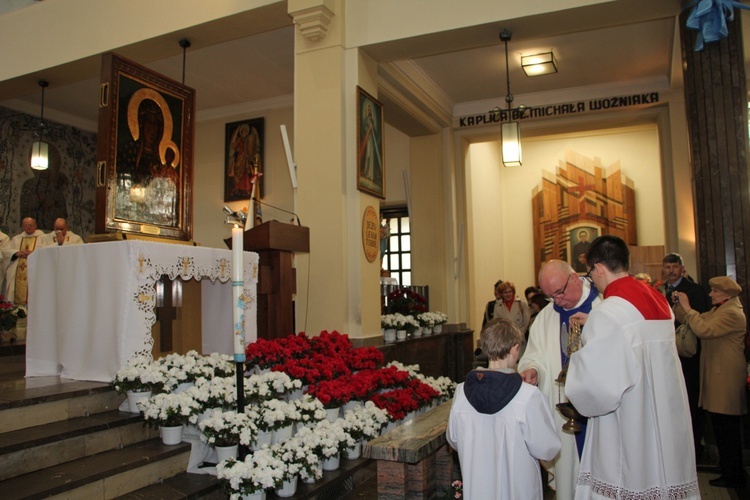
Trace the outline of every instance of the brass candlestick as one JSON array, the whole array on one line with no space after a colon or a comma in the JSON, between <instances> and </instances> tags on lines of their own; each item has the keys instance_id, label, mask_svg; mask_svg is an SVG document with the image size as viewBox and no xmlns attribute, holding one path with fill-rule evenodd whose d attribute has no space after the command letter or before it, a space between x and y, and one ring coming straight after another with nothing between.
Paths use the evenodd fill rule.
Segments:
<instances>
[{"instance_id":1,"label":"brass candlestick","mask_svg":"<svg viewBox=\"0 0 750 500\"><path fill-rule=\"evenodd\" d=\"M568 361L562 369L556 380L558 384L558 400L561 401L561 388L566 382L569 361L571 354L580 349L581 339L581 327L579 323L576 319L572 319L570 323L570 330L568 330L567 325L563 324L561 328L561 346L564 346L568 359ZM582 431L582 427L579 422L584 418L575 408L570 402L559 402L556 407L567 420L562 427L563 431L572 434Z\"/></svg>"}]
</instances>

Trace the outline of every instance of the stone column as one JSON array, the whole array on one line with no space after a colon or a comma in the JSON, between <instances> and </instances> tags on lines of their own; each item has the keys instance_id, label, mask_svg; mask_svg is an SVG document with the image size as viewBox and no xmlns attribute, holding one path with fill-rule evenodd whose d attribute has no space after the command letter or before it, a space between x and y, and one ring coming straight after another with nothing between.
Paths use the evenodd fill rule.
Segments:
<instances>
[{"instance_id":1,"label":"stone column","mask_svg":"<svg viewBox=\"0 0 750 500\"><path fill-rule=\"evenodd\" d=\"M735 9L735 19L728 23L729 36L714 43L705 43L703 51L695 52L695 43L698 32L684 27L690 10L686 8L680 16L680 30L682 49L685 101L688 118L695 208L698 267L698 277L705 286L712 276L733 275L743 288L743 303L750 306L749 283L750 273L747 256L750 240L750 192L748 184L748 121L747 96L740 11Z\"/></svg>"}]
</instances>

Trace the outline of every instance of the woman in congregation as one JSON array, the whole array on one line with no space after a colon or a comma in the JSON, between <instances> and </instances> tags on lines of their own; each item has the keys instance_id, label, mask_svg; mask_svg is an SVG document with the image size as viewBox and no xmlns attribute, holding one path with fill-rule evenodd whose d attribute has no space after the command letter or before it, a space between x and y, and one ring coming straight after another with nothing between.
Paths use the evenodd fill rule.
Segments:
<instances>
[{"instance_id":1,"label":"woman in congregation","mask_svg":"<svg viewBox=\"0 0 750 500\"><path fill-rule=\"evenodd\" d=\"M510 320L518 327L521 332L527 332L531 316L531 312L527 303L517 298L515 286L513 282L505 281L497 287L500 297L495 305L494 318L506 318Z\"/></svg>"},{"instance_id":2,"label":"woman in congregation","mask_svg":"<svg viewBox=\"0 0 750 500\"><path fill-rule=\"evenodd\" d=\"M718 450L721 476L708 482L715 487L737 488L746 486L746 476L742 463L741 416L746 413L746 382L747 376L744 352L746 327L746 318L739 298L742 288L730 277L722 276L709 279L713 309L701 314L691 308L688 296L681 292L675 292L676 299L681 307L674 308L678 320L686 324L701 341L699 406L709 412Z\"/></svg>"}]
</instances>

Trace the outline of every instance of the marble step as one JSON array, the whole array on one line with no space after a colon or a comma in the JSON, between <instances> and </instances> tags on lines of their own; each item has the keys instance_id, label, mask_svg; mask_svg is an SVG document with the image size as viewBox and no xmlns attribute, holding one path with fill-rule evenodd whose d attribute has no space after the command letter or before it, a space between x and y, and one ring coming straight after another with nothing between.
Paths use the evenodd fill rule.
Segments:
<instances>
[{"instance_id":1,"label":"marble step","mask_svg":"<svg viewBox=\"0 0 750 500\"><path fill-rule=\"evenodd\" d=\"M116 410L125 399L125 395L120 395L113 391L109 384L69 380L56 377L36 377L29 379L0 380L0 429L7 432L109 411Z\"/></svg>"},{"instance_id":2,"label":"marble step","mask_svg":"<svg viewBox=\"0 0 750 500\"><path fill-rule=\"evenodd\" d=\"M110 411L24 429L0 433L0 480L3 480L84 457L138 443L158 436L158 430L151 430L145 426L141 415L116 411Z\"/></svg>"},{"instance_id":3,"label":"marble step","mask_svg":"<svg viewBox=\"0 0 750 500\"><path fill-rule=\"evenodd\" d=\"M163 445L160 439L156 438L120 449L113 450L67 462L6 480L0 482L0 495L4 500L45 498L92 499L113 499L180 474L187 469L190 451L190 444L184 443L172 446Z\"/></svg>"},{"instance_id":4,"label":"marble step","mask_svg":"<svg viewBox=\"0 0 750 500\"><path fill-rule=\"evenodd\" d=\"M156 484L145 487L118 497L117 500L179 500L183 499L192 500L224 500L228 497L222 490L219 482L214 475L206 474L194 474L185 472Z\"/></svg>"}]
</instances>

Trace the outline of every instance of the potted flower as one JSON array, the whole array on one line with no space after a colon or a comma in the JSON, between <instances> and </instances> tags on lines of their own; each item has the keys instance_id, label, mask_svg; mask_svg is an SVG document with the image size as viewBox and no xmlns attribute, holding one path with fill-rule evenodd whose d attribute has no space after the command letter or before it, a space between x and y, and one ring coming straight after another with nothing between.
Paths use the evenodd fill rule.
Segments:
<instances>
[{"instance_id":1,"label":"potted flower","mask_svg":"<svg viewBox=\"0 0 750 500\"><path fill-rule=\"evenodd\" d=\"M281 400L268 400L260 403L256 408L257 416L253 415L255 424L261 432L272 433L271 440L271 444L282 442L292 436L293 424L301 420L301 414L293 402L289 403ZM263 445L259 441L258 445Z\"/></svg>"},{"instance_id":2,"label":"potted flower","mask_svg":"<svg viewBox=\"0 0 750 500\"><path fill-rule=\"evenodd\" d=\"M433 313L437 315L437 319L436 323L434 327L434 332L437 333L441 333L442 329L442 325L446 324L448 320L448 316L441 312L437 311Z\"/></svg>"},{"instance_id":3,"label":"potted flower","mask_svg":"<svg viewBox=\"0 0 750 500\"><path fill-rule=\"evenodd\" d=\"M299 379L293 379L284 372L273 371L259 375L252 375L245 379L244 387L246 399L250 401L263 401L271 399L277 399L295 391L301 391L302 383Z\"/></svg>"},{"instance_id":4,"label":"potted flower","mask_svg":"<svg viewBox=\"0 0 750 500\"><path fill-rule=\"evenodd\" d=\"M404 328L408 334L412 334L414 336L421 336L421 325L414 316L410 315L405 317L406 319L405 323ZM400 341L404 339L399 338Z\"/></svg>"},{"instance_id":5,"label":"potted flower","mask_svg":"<svg viewBox=\"0 0 750 500\"><path fill-rule=\"evenodd\" d=\"M199 403L184 392L179 394L169 393L161 393L139 403L144 415L144 419L149 426L159 428L162 434L162 441L166 444L177 444L181 442L183 425L189 423L196 423L200 407Z\"/></svg>"},{"instance_id":6,"label":"potted flower","mask_svg":"<svg viewBox=\"0 0 750 500\"><path fill-rule=\"evenodd\" d=\"M216 448L219 462L228 457L236 457L237 450L239 443L248 444L254 441L257 435L257 429L255 425L247 414L234 411L224 411L216 409L210 412L209 416L198 423L198 427L201 432L200 440Z\"/></svg>"},{"instance_id":7,"label":"potted flower","mask_svg":"<svg viewBox=\"0 0 750 500\"><path fill-rule=\"evenodd\" d=\"M138 401L149 398L152 393L162 389L166 382L163 372L153 362L150 356L141 355L130 359L122 369L118 370L111 385L115 391L121 394L127 394L130 412L135 413L139 413Z\"/></svg>"},{"instance_id":8,"label":"potted flower","mask_svg":"<svg viewBox=\"0 0 750 500\"><path fill-rule=\"evenodd\" d=\"M275 445L270 448L272 454L283 462L285 466L282 477L283 483L281 487L277 487L276 492L277 496L282 497L288 497L293 496L296 491L297 481L300 475L304 474L305 478L313 477L317 474L318 464L320 460L306 441L300 438L292 437L283 443Z\"/></svg>"},{"instance_id":9,"label":"potted flower","mask_svg":"<svg viewBox=\"0 0 750 500\"><path fill-rule=\"evenodd\" d=\"M15 327L16 327L18 319L26 318L27 314L25 308L21 306L15 306L9 301L5 300L4 296L0 295L0 340L5 340L16 341L16 336Z\"/></svg>"},{"instance_id":10,"label":"potted flower","mask_svg":"<svg viewBox=\"0 0 750 500\"><path fill-rule=\"evenodd\" d=\"M300 418L297 424L298 429L301 425L306 426L312 426L322 420L326 419L326 411L321 401L320 400L309 395L304 395L303 397L293 402L300 415Z\"/></svg>"},{"instance_id":11,"label":"potted flower","mask_svg":"<svg viewBox=\"0 0 750 500\"><path fill-rule=\"evenodd\" d=\"M228 409L234 406L236 402L236 381L235 377L216 377L211 379L201 378L196 379L195 385L184 391L200 404L200 412L204 412L216 408L224 408Z\"/></svg>"},{"instance_id":12,"label":"potted flower","mask_svg":"<svg viewBox=\"0 0 750 500\"><path fill-rule=\"evenodd\" d=\"M327 420L319 421L314 427L304 427L299 429L296 436L304 440L313 451L322 460L322 469L331 471L336 470L339 466L340 454L345 451L348 447L354 444L354 441L344 430L340 420L334 423Z\"/></svg>"},{"instance_id":13,"label":"potted flower","mask_svg":"<svg viewBox=\"0 0 750 500\"><path fill-rule=\"evenodd\" d=\"M345 412L342 422L343 429L351 436L355 444L346 450L347 458L352 459L360 458L361 450L361 445L363 440L369 440L378 436L381 430L389 421L388 412L379 408L371 401L367 401L364 406Z\"/></svg>"},{"instance_id":14,"label":"potted flower","mask_svg":"<svg viewBox=\"0 0 750 500\"><path fill-rule=\"evenodd\" d=\"M256 495L258 500L262 498L265 490L275 488L281 485L285 468L284 463L273 455L269 449L265 448L248 455L243 462L232 459L219 463L216 468L217 472L217 477L221 482L232 500L237 500L242 497L248 499L252 495Z\"/></svg>"},{"instance_id":15,"label":"potted flower","mask_svg":"<svg viewBox=\"0 0 750 500\"><path fill-rule=\"evenodd\" d=\"M381 315L381 327L384 337L384 342L388 343L395 342L396 338L396 330L398 326L396 322L396 316L393 314L387 314L385 315Z\"/></svg>"}]
</instances>

